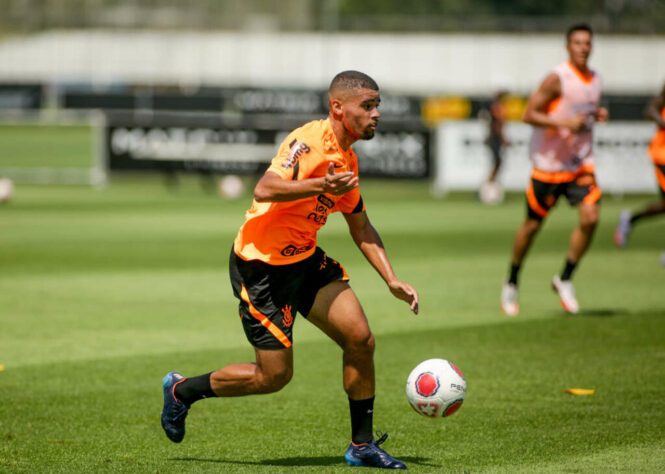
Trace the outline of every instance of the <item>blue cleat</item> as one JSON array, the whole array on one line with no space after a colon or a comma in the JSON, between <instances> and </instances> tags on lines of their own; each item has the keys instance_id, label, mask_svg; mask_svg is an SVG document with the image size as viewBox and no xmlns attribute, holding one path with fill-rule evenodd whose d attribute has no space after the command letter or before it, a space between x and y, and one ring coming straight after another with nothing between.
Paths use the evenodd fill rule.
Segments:
<instances>
[{"instance_id":1,"label":"blue cleat","mask_svg":"<svg viewBox=\"0 0 665 474\"><path fill-rule=\"evenodd\" d=\"M189 410L189 406L176 399L174 392L175 385L184 378L179 372L169 372L163 379L163 387L164 405L161 417L161 424L168 438L177 444L183 440L185 433L185 419Z\"/></svg>"},{"instance_id":2,"label":"blue cleat","mask_svg":"<svg viewBox=\"0 0 665 474\"><path fill-rule=\"evenodd\" d=\"M371 467L389 469L407 469L406 465L402 462L395 459L378 446L387 439L388 435L386 432L378 440L360 445L355 445L351 443L345 455L346 460L348 465L362 467Z\"/></svg>"}]
</instances>

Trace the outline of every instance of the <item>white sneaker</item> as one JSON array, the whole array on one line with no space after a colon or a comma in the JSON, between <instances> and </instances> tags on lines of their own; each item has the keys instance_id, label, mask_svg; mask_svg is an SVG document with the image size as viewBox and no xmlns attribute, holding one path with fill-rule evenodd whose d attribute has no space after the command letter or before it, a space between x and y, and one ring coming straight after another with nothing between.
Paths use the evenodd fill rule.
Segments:
<instances>
[{"instance_id":1,"label":"white sneaker","mask_svg":"<svg viewBox=\"0 0 665 474\"><path fill-rule=\"evenodd\" d=\"M502 312L508 316L515 316L519 313L518 296L518 291L516 285L507 282L503 284L501 295L501 308Z\"/></svg>"},{"instance_id":2,"label":"white sneaker","mask_svg":"<svg viewBox=\"0 0 665 474\"><path fill-rule=\"evenodd\" d=\"M614 233L614 241L617 247L621 248L625 248L627 244L632 225L630 221L632 216L630 210L623 210L620 215L618 223Z\"/></svg>"},{"instance_id":3,"label":"white sneaker","mask_svg":"<svg viewBox=\"0 0 665 474\"><path fill-rule=\"evenodd\" d=\"M561 280L559 276L555 275L552 281L552 288L558 293L562 307L570 314L576 314L579 310L579 306L575 296L575 291L571 281L569 280Z\"/></svg>"}]
</instances>

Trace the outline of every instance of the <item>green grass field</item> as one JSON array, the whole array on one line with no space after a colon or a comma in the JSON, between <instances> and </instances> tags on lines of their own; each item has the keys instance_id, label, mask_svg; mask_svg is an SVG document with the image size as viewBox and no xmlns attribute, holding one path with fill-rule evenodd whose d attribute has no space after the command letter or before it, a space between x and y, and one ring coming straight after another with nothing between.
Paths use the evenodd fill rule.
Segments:
<instances>
[{"instance_id":1,"label":"green grass field","mask_svg":"<svg viewBox=\"0 0 665 474\"><path fill-rule=\"evenodd\" d=\"M30 124L26 123L20 124L0 123L0 169L7 168L80 168L85 169L94 166L92 158L94 136L94 132L90 125L49 125L36 123Z\"/></svg>"},{"instance_id":2,"label":"green grass field","mask_svg":"<svg viewBox=\"0 0 665 474\"><path fill-rule=\"evenodd\" d=\"M108 188L18 186L14 201L0 207L0 365L0 472L218 472L351 471L342 460L349 438L348 406L341 384L341 355L337 347L299 316L295 326L295 376L290 384L278 394L234 399L205 400L194 405L187 420L187 436L179 446L169 442L160 428L161 378L171 369L195 376L232 362L252 361L253 352L243 334L227 275L228 250L250 200L228 201L201 192L195 180L185 180L179 189L167 191L158 180L115 179ZM561 202L533 247L521 276L521 315L510 319L500 313L497 300L507 267L513 232L524 216L523 197L514 194L500 207L482 207L468 194L433 201L423 183L367 182L362 187L369 215L382 236L397 273L421 292L421 314L413 317L405 304L394 299L351 241L341 215L332 216L318 243L346 267L376 335L377 390L375 428L391 432L385 449L418 472L665 472L665 272L659 257L665 246L665 218L638 225L627 250L615 250L610 237L621 208L638 207L655 196L637 196L618 201L606 196L596 240L575 276L582 314L565 316L548 283L561 268L576 213ZM449 419L430 420L413 413L404 396L405 377L418 362L431 357L450 358L465 374L469 390L463 407ZM563 393L568 387L596 388L596 395L579 397Z\"/></svg>"}]
</instances>

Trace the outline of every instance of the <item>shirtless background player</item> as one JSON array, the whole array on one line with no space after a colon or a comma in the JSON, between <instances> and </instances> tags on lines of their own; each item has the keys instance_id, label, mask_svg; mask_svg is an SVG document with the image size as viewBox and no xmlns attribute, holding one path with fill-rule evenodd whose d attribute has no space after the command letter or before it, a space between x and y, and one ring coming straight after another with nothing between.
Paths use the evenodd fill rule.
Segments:
<instances>
[{"instance_id":1,"label":"shirtless background player","mask_svg":"<svg viewBox=\"0 0 665 474\"><path fill-rule=\"evenodd\" d=\"M527 203L527 217L515 235L509 276L502 289L501 298L501 307L504 313L511 316L518 314L518 276L521 266L534 239L549 211L555 204L559 196L564 195L571 205L577 206L579 213L579 225L574 229L570 239L564 268L561 274L553 277L552 286L558 294L562 306L568 313L577 313L579 308L571 281L572 274L591 242L598 221L600 192L595 180L592 141L592 128L595 121L605 121L609 118L607 110L599 106L601 91L600 77L587 66L592 47L592 31L588 25L580 24L569 28L566 35L569 60L557 65L530 98L524 116L524 121L534 126L530 146L530 156L534 166L530 184L526 191Z\"/></svg>"},{"instance_id":2,"label":"shirtless background player","mask_svg":"<svg viewBox=\"0 0 665 474\"><path fill-rule=\"evenodd\" d=\"M325 120L313 121L294 131L285 139L267 171L254 189L254 201L236 238L230 256L229 270L234 293L239 300L239 312L246 336L255 349L256 362L231 364L209 373L187 379L177 372L168 372L163 381L164 406L161 423L169 439L179 443L185 435L185 418L191 404L203 398L239 396L277 392L290 381L293 371L292 327L298 311L338 344L343 351L343 386L348 396L351 416L351 442L344 457L349 465L405 469L404 463L393 458L379 447L387 436L374 440L372 427L375 380L373 357L375 342L362 308L348 282L348 277L342 266L316 246L317 233L332 212L342 212L355 243L384 280L394 296L407 302L414 313L418 312L418 294L414 288L396 277L377 232L369 221L358 187L358 160L350 145L360 139L372 139L378 123L380 98L378 86L368 75L355 71L344 71L334 78L329 89L329 117Z\"/></svg>"}]
</instances>

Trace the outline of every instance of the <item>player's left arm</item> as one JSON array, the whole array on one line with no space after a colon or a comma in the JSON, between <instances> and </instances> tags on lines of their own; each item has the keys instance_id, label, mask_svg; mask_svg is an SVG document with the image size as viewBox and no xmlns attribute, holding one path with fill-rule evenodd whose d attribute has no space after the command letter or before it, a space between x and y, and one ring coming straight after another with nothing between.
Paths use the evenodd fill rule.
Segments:
<instances>
[{"instance_id":1,"label":"player's left arm","mask_svg":"<svg viewBox=\"0 0 665 474\"><path fill-rule=\"evenodd\" d=\"M389 260L382 241L378 233L369 220L366 211L352 213L344 213L352 238L358 247L370 263L376 270L387 284L392 294L396 297L408 303L414 314L418 314L418 293L411 285L398 279L395 274Z\"/></svg>"}]
</instances>

